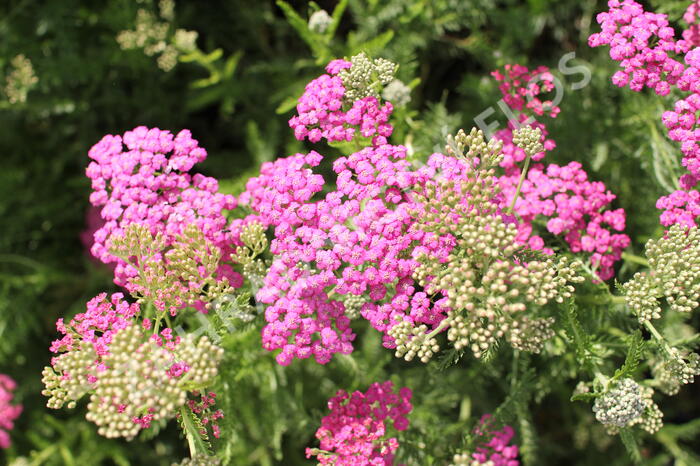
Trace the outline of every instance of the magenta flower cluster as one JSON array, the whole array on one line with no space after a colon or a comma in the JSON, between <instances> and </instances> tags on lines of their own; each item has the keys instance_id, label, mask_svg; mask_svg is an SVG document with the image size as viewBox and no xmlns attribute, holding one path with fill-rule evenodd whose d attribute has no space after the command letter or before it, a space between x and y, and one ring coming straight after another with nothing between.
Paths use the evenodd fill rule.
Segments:
<instances>
[{"instance_id":1,"label":"magenta flower cluster","mask_svg":"<svg viewBox=\"0 0 700 466\"><path fill-rule=\"evenodd\" d=\"M441 241L424 236L410 227L414 224L410 211L413 206L407 192L425 176L411 169L403 146L382 145L368 147L347 157L338 158L332 166L336 177L336 190L328 193L321 200L311 201L324 187L324 178L311 171L323 158L318 153L300 154L263 165L260 176L249 181L240 202L248 204L274 227L275 238L270 245L275 259L265 278L264 287L256 294L259 301L270 305L265 312L267 324L263 330L263 346L269 350L281 349L276 361L286 366L292 359L314 357L320 363L327 363L334 353L351 353L354 336L346 313L345 298L349 296L366 296L360 313L378 330L386 332L396 323L399 316L430 324L437 324L445 316L433 310L426 294L417 290L411 277L417 265L409 252L422 242L425 248L439 247ZM391 347L393 340L385 334L385 345Z\"/></svg>"},{"instance_id":2,"label":"magenta flower cluster","mask_svg":"<svg viewBox=\"0 0 700 466\"><path fill-rule=\"evenodd\" d=\"M700 47L700 0L694 0L689 6L683 17L684 21L688 24L688 28L683 33L683 38L694 47Z\"/></svg>"},{"instance_id":3,"label":"magenta flower cluster","mask_svg":"<svg viewBox=\"0 0 700 466\"><path fill-rule=\"evenodd\" d=\"M14 396L13 392L17 386L15 381L9 376L4 374L0 374L0 448L5 449L11 445L9 433L14 427L14 422L19 416L23 409L21 405L12 404Z\"/></svg>"},{"instance_id":4,"label":"magenta flower cluster","mask_svg":"<svg viewBox=\"0 0 700 466\"><path fill-rule=\"evenodd\" d=\"M630 238L621 232L625 229L626 217L624 209L604 210L615 199L615 195L608 191L603 183L589 181L586 173L578 162L572 162L565 166L537 164L530 169L524 182L514 210L520 218L517 240L535 250L541 250L551 254L552 250L545 246L544 239L535 232L534 226L539 218L546 218L546 231L557 236L563 236L573 253L583 252L590 255L590 261L600 278L606 280L614 275L613 265L621 258L622 251L629 246ZM510 203L515 195L519 178L506 176L498 179L504 195L503 207Z\"/></svg>"},{"instance_id":5,"label":"magenta flower cluster","mask_svg":"<svg viewBox=\"0 0 700 466\"><path fill-rule=\"evenodd\" d=\"M184 130L173 136L170 132L141 126L120 136L108 135L90 149L89 156L92 160L85 173L92 181L92 193L89 201L96 206L100 206L104 225L94 233L94 243L90 252L104 263L116 263L115 274L115 283L125 285L128 279L137 273L133 267L109 252L112 236L123 234L125 227L133 223L145 224L153 234L162 233L169 245L190 224L196 225L213 244L224 249L237 241L226 230L226 219L222 211L236 208L236 199L232 196L219 193L217 180L198 174L192 175L188 173L196 163L203 161L207 154L191 136L189 130Z\"/></svg>"},{"instance_id":6,"label":"magenta flower cluster","mask_svg":"<svg viewBox=\"0 0 700 466\"><path fill-rule=\"evenodd\" d=\"M612 0L608 2L610 10L597 16L603 30L590 36L588 43L592 46L610 45L610 57L620 62L622 69L613 76L613 82L620 87L628 86L635 91L640 91L647 86L663 97L669 94L674 86L686 96L675 102L673 109L663 113L662 120L671 139L680 143L683 156L682 165L690 172L681 176L679 183L681 190L659 199L657 207L664 210L660 220L665 227L675 223L694 226L697 216L696 195L692 193L700 178L700 127L698 115L700 111L700 50L698 42L698 1L691 4L684 18L690 26L681 39L676 40L674 29L670 26L666 15L646 12L640 4L632 0Z\"/></svg>"},{"instance_id":7,"label":"magenta flower cluster","mask_svg":"<svg viewBox=\"0 0 700 466\"><path fill-rule=\"evenodd\" d=\"M307 459L316 454L319 464L331 464L337 466L377 465L392 465L394 456L399 444L395 437L389 437L388 428L392 425L395 430L402 431L408 428L409 422L406 416L412 411L411 401L412 393L409 388L401 388L396 394L391 380L383 383L374 383L364 392L356 391L351 394L341 390L328 402L329 414L322 419L321 425L315 434L320 443L320 450L307 448L306 453Z\"/></svg>"},{"instance_id":8,"label":"magenta flower cluster","mask_svg":"<svg viewBox=\"0 0 700 466\"><path fill-rule=\"evenodd\" d=\"M393 109L391 102L381 103L377 98L370 96L356 100L350 104L344 104L346 90L338 73L342 70L351 67L351 62L344 60L334 60L327 65L326 70L328 74L324 74L308 83L297 105L297 114L288 121L298 141L306 139L314 143L324 139L330 142L353 140L358 134L366 138L372 138L373 144L377 145L386 143L393 130L388 121Z\"/></svg>"},{"instance_id":9,"label":"magenta flower cluster","mask_svg":"<svg viewBox=\"0 0 700 466\"><path fill-rule=\"evenodd\" d=\"M477 447L471 457L479 464L487 464L491 466L519 466L520 462L517 459L519 450L517 445L509 445L515 434L513 427L506 425L501 430L492 430L489 424L491 416L487 414L482 417L479 424L475 430L475 434L489 440Z\"/></svg>"},{"instance_id":10,"label":"magenta flower cluster","mask_svg":"<svg viewBox=\"0 0 700 466\"><path fill-rule=\"evenodd\" d=\"M517 64L513 65L509 64L504 67L503 73L497 69L490 74L499 82L499 89L503 95L503 99L510 108L522 112L525 108L540 116L545 115L555 118L560 112L560 108L550 100L541 100L540 95L550 92L555 89L554 77L546 66L540 66L532 70L522 65Z\"/></svg>"},{"instance_id":11,"label":"magenta flower cluster","mask_svg":"<svg viewBox=\"0 0 700 466\"><path fill-rule=\"evenodd\" d=\"M518 218L518 233L516 240L532 249L552 254L553 250L545 244L544 238L537 232L536 225L544 222L547 232L564 238L573 253L589 253L591 264L601 279L610 279L614 274L614 265L621 257L622 252L630 243L629 237L621 232L625 229L626 215L623 209L605 210L616 197L600 182L591 182L579 162L573 162L566 166L536 164L528 172L513 210ZM539 98L540 93L550 91L553 86L553 77L547 67L539 67L532 71L522 65L507 65L503 73L496 71L492 72L507 103L520 123L526 122L542 131L542 143L546 152L555 148L555 142L548 138L545 124L535 120L535 115L556 118L560 110L549 102L542 103ZM494 137L502 141L504 158L501 164L506 174L498 179L502 191L501 208L508 208L516 194L521 174L520 164L526 157L525 151L513 144L513 132L517 123L511 120L508 127L495 133ZM539 161L545 157L545 151L532 155L532 160ZM542 112L544 107L550 109L549 113Z\"/></svg>"},{"instance_id":12,"label":"magenta flower cluster","mask_svg":"<svg viewBox=\"0 0 700 466\"><path fill-rule=\"evenodd\" d=\"M54 353L67 352L78 348L81 342L90 343L98 356L104 356L109 353L108 348L115 334L119 331L133 324L135 316L141 311L137 303L129 303L123 300L123 293L113 293L108 300L106 293L101 293L87 302L86 312L76 314L67 327L63 318L58 319L56 326L59 333L63 334L63 337L51 343L50 350Z\"/></svg>"}]
</instances>

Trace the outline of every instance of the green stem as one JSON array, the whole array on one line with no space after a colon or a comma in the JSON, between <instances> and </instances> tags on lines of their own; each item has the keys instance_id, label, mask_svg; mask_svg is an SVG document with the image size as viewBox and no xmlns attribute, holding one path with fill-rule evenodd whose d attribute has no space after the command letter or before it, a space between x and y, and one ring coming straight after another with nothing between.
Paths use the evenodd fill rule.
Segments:
<instances>
[{"instance_id":1,"label":"green stem","mask_svg":"<svg viewBox=\"0 0 700 466\"><path fill-rule=\"evenodd\" d=\"M622 259L626 261L642 265L642 266L649 267L650 265L647 259L643 257L635 255L635 254L628 253L624 252L626 253L622 253Z\"/></svg>"},{"instance_id":2,"label":"green stem","mask_svg":"<svg viewBox=\"0 0 700 466\"><path fill-rule=\"evenodd\" d=\"M672 349L667 341L654 326L650 321L645 321L644 325L651 334L662 348L667 355L670 356L672 355Z\"/></svg>"},{"instance_id":3,"label":"green stem","mask_svg":"<svg viewBox=\"0 0 700 466\"><path fill-rule=\"evenodd\" d=\"M449 325L448 320L449 319L443 319L437 327L426 336L427 340L428 339L432 338L444 329Z\"/></svg>"},{"instance_id":4,"label":"green stem","mask_svg":"<svg viewBox=\"0 0 700 466\"><path fill-rule=\"evenodd\" d=\"M528 152L523 169L521 173L519 181L513 198L507 212L510 214L512 214L515 205L518 198L525 178L527 174L531 158L531 156Z\"/></svg>"}]
</instances>

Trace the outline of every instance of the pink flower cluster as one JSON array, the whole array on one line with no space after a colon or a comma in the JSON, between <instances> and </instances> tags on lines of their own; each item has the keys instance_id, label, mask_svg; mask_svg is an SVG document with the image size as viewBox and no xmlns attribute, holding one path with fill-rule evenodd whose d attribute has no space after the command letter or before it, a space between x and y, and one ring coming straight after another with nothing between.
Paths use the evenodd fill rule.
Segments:
<instances>
[{"instance_id":1,"label":"pink flower cluster","mask_svg":"<svg viewBox=\"0 0 700 466\"><path fill-rule=\"evenodd\" d=\"M668 95L672 88L681 78L685 70L682 63L670 57L669 54L687 53L691 45L684 40L676 41L674 29L670 26L666 15L646 12L641 5L633 0L611 0L607 3L611 10L598 14L597 20L603 30L599 33L594 33L589 38L589 45L593 47L610 45L610 58L619 62L622 69L613 75L613 82L620 87L628 86L635 91L640 91L646 87L653 89L658 95Z\"/></svg>"},{"instance_id":2,"label":"pink flower cluster","mask_svg":"<svg viewBox=\"0 0 700 466\"><path fill-rule=\"evenodd\" d=\"M673 110L664 113L662 119L671 139L680 143L683 156L682 164L689 172L678 180L682 190L660 199L656 206L666 210L660 219L665 227L676 221L690 225L689 219L695 216L690 200L695 197L692 193L700 178L700 92L700 55L698 27L698 15L700 4L696 1L690 6L684 18L690 27L680 40L676 40L674 29L670 27L666 15L646 12L640 4L632 0L611 0L608 4L611 11L598 14L598 20L603 30L591 36L589 42L590 46L611 45L610 57L621 63L622 69L613 76L613 82L620 87L628 85L633 91L640 91L646 87L652 88L658 95L667 96L674 86L687 96L675 102ZM681 213L683 203L691 207Z\"/></svg>"},{"instance_id":3,"label":"pink flower cluster","mask_svg":"<svg viewBox=\"0 0 700 466\"><path fill-rule=\"evenodd\" d=\"M383 383L373 383L364 394L358 390L351 394L341 390L327 403L331 413L324 417L316 435L320 442L320 450L309 448L305 449L307 458L316 455L320 464L331 464L337 466L377 465L391 465L399 443L395 437L387 437L388 420L392 421L394 429L401 431L408 428L409 422L406 417L412 410L411 399L412 393L409 388L401 388L396 394L391 380Z\"/></svg>"},{"instance_id":4,"label":"pink flower cluster","mask_svg":"<svg viewBox=\"0 0 700 466\"><path fill-rule=\"evenodd\" d=\"M236 199L232 196L218 193L218 184L215 179L198 174L192 175L188 173L196 163L203 161L207 155L187 129L174 136L169 132L155 128L151 129L141 126L120 136L107 135L89 150L89 157L94 160L87 166L86 174L92 181L91 203L96 206L102 206L101 215L106 223L94 233L94 243L90 252L104 263L116 263L115 284L124 285L129 277L136 275L134 268L109 253L110 242L113 235L121 235L126 225L138 223L148 226L153 234L159 232L164 234L169 245L189 224L195 224L214 245L224 248L235 242L226 231L226 220L222 211L236 208Z\"/></svg>"},{"instance_id":5,"label":"pink flower cluster","mask_svg":"<svg viewBox=\"0 0 700 466\"><path fill-rule=\"evenodd\" d=\"M513 131L518 127L526 124L538 128L542 131L542 141L545 151L533 155L531 160L538 161L544 158L546 151L551 151L557 146L553 140L547 138L548 133L545 125L537 121L533 115L556 118L560 112L560 108L554 105L551 100L541 101L540 95L552 91L554 87L554 77L546 66L540 66L533 70L521 65L508 65L504 66L503 72L496 70L490 74L500 83L499 88L503 96L503 100L514 113L510 115L507 128L497 131L493 136L503 142L503 153L504 157L500 165L504 168L507 175L515 175L520 174L519 163L525 160L526 156L524 150L516 146L512 141Z\"/></svg>"},{"instance_id":6,"label":"pink flower cluster","mask_svg":"<svg viewBox=\"0 0 700 466\"><path fill-rule=\"evenodd\" d=\"M194 414L200 417L200 419L205 427L211 427L212 431L212 435L216 438L220 438L221 430L217 420L224 418L224 413L222 409L212 410L212 408L216 402L216 393L211 391L207 393L201 393L201 399L198 401L191 399L187 401L187 405ZM193 396L200 396L199 392L193 392ZM200 432L202 436L206 437L206 431Z\"/></svg>"},{"instance_id":7,"label":"pink flower cluster","mask_svg":"<svg viewBox=\"0 0 700 466\"><path fill-rule=\"evenodd\" d=\"M63 318L58 319L56 326L58 331L65 336L52 342L50 349L53 353L65 352L75 349L80 340L88 342L92 345L98 356L108 355L108 347L116 333L132 324L136 315L140 312L139 304L135 303L131 304L123 300L123 293L113 293L108 301L106 293L101 293L87 302L86 312L77 314L66 327Z\"/></svg>"},{"instance_id":8,"label":"pink flower cluster","mask_svg":"<svg viewBox=\"0 0 700 466\"><path fill-rule=\"evenodd\" d=\"M417 264L410 255L412 248L424 239L421 234L412 230L411 202L406 193L423 175L410 169L403 146L382 145L365 149L335 161L332 168L337 177L335 190L316 201L311 200L324 186L322 177L311 171L323 159L318 153L300 154L263 165L261 176L250 180L240 202L248 204L275 228L275 238L270 245L275 259L257 296L259 301L270 305L265 314L267 324L263 331L263 346L269 350L282 349L276 359L281 364L289 364L293 358L307 358L313 355L319 363L326 364L334 353L351 353L353 336L346 312L343 296L369 296L360 313L379 330L386 333L395 323L398 315L430 324L437 324L445 315L434 309L425 293L417 290L411 277ZM426 247L437 247L441 242L431 238ZM392 346L393 340L385 335L385 345Z\"/></svg>"},{"instance_id":9,"label":"pink flower cluster","mask_svg":"<svg viewBox=\"0 0 700 466\"><path fill-rule=\"evenodd\" d=\"M518 446L509 444L514 436L514 431L512 427L508 425L504 426L502 430L492 430L489 425L489 420L491 416L487 414L481 418L479 426L475 429L475 433L479 436L489 438L488 442L481 444L471 456L479 464L488 464L491 466L519 466L520 462L517 460L518 454Z\"/></svg>"},{"instance_id":10,"label":"pink flower cluster","mask_svg":"<svg viewBox=\"0 0 700 466\"><path fill-rule=\"evenodd\" d=\"M684 15L683 18L689 27L683 33L683 38L694 47L700 47L700 0L694 0L689 6Z\"/></svg>"},{"instance_id":11,"label":"pink flower cluster","mask_svg":"<svg viewBox=\"0 0 700 466\"><path fill-rule=\"evenodd\" d=\"M584 252L590 254L590 261L601 279L609 279L614 275L613 264L620 259L622 252L630 243L629 237L621 233L624 229L626 218L624 209L604 210L616 197L600 182L590 182L586 173L578 162L572 162L565 166L550 164L545 167L540 164L531 167L523 184L514 211L520 218L517 240L533 249L551 253L551 249L547 248L543 238L535 233L534 227L540 218L546 218L546 230L551 234L564 237L572 252ZM502 208L510 204L516 192L519 177L503 176L498 180L504 194Z\"/></svg>"},{"instance_id":12,"label":"pink flower cluster","mask_svg":"<svg viewBox=\"0 0 700 466\"><path fill-rule=\"evenodd\" d=\"M11 445L9 433L14 427L14 421L18 418L22 411L22 406L11 404L14 397L13 392L17 386L16 382L11 378L4 374L0 374L0 448L5 449Z\"/></svg>"},{"instance_id":13,"label":"pink flower cluster","mask_svg":"<svg viewBox=\"0 0 700 466\"><path fill-rule=\"evenodd\" d=\"M661 197L656 203L656 207L663 210L663 212L660 217L660 223L665 226L669 226L675 224L691 227L696 226L696 219L700 217L700 191L693 189L688 191L678 190L666 196Z\"/></svg>"},{"instance_id":14,"label":"pink flower cluster","mask_svg":"<svg viewBox=\"0 0 700 466\"><path fill-rule=\"evenodd\" d=\"M343 60L334 60L325 68L328 74L324 74L308 83L297 105L297 115L288 120L297 140L307 139L313 143L325 138L328 142L341 141L351 141L358 133L365 138L371 137L374 145L385 145L394 128L387 122L394 108L390 102L386 102L382 105L378 99L370 96L348 103L344 101L346 90L338 73L352 66L350 62Z\"/></svg>"},{"instance_id":15,"label":"pink flower cluster","mask_svg":"<svg viewBox=\"0 0 700 466\"><path fill-rule=\"evenodd\" d=\"M500 83L499 88L507 105L512 109L522 112L525 108L540 116L545 115L555 118L561 110L550 100L543 101L538 97L555 89L554 77L547 66L540 66L532 70L518 64L513 65L507 64L504 68L504 74L497 70L490 74Z\"/></svg>"},{"instance_id":16,"label":"pink flower cluster","mask_svg":"<svg viewBox=\"0 0 700 466\"><path fill-rule=\"evenodd\" d=\"M545 223L546 230L551 234L564 237L572 252L590 253L590 261L601 279L611 278L614 274L613 266L630 242L628 235L616 233L624 230L626 217L623 209L603 211L616 197L600 182L591 182L579 163L573 162L566 166L538 164L530 168L515 205L514 212L519 218L517 240L535 250L541 250L549 254L554 252L546 245L543 237L536 233L536 225L541 222ZM519 123L526 123L541 130L543 147L548 151L556 147L555 141L547 138L547 127L524 112L528 111L540 116L544 115L543 108L550 108L549 117L556 118L559 113L559 108L540 102L538 95L553 88L553 77L546 67L539 67L532 71L521 65L506 65L504 74L498 71L491 73L501 83L499 87L504 96L504 100L516 114ZM509 207L516 193L521 173L519 163L526 159L525 151L513 143L514 121L510 121L508 128L496 132L494 137L502 141L504 158L501 164L506 174L498 179L502 191L501 206L504 210ZM545 151L531 156L535 162L544 158ZM543 81L542 87L533 83Z\"/></svg>"}]
</instances>

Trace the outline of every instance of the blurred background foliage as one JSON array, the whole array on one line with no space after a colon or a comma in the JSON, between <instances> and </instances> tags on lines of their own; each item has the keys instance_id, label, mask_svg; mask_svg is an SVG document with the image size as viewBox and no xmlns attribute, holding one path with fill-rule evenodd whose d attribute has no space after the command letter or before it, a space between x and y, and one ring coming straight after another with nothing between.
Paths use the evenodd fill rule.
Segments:
<instances>
[{"instance_id":1,"label":"blurred background foliage","mask_svg":"<svg viewBox=\"0 0 700 466\"><path fill-rule=\"evenodd\" d=\"M489 72L508 63L556 68L562 54L576 52L573 64L586 66L593 75L588 87L571 91L571 77L559 75L567 86L560 117L547 125L558 146L548 161L580 161L593 179L602 181L619 196L615 205L626 208L633 252L640 253L645 240L661 232L654 200L672 189L679 158L678 147L666 139L659 118L669 101L616 88L609 83L614 66L603 49L590 50L585 42L606 2L593 0L352 0L308 2L195 1L65 0L57 1L5 0L0 6L0 79L13 80L13 59L20 54L30 60L36 80L26 80L27 100L11 102L10 94L0 96L0 370L19 381L18 399L26 408L12 434L13 446L0 454L0 461L21 464L169 464L186 455L175 422L131 443L100 438L79 405L75 412L49 412L41 395L40 369L49 362L48 345L55 336L55 319L80 312L88 299L99 292L113 290L109 272L91 261L81 240L89 210L89 183L84 174L88 149L105 134L119 134L141 124L176 131L188 127L210 155L198 170L221 180L224 189L237 193L262 162L306 149L286 126L297 97L328 60L363 51L401 63L398 77L413 87L411 103L399 112L394 141L423 156L441 148L445 134L473 126L473 119L501 97ZM323 367L307 360L282 369L260 346L259 328L254 325L224 337L228 357L222 369L219 399L226 414L222 438L215 447L230 464L304 464L303 452L325 412L325 401L339 389L364 389L372 382L389 378L414 389L416 409L399 458L407 464L445 464L478 417L501 406L512 413L526 464L630 464L619 441L604 434L585 403L568 402L575 383L576 359L518 361L503 353L487 364L468 360L444 371L396 359L380 345L378 334L358 324L359 342L355 353ZM662 407L670 425L643 453L651 464L697 464L698 408L691 387ZM139 16L147 29L161 27L160 47L149 51L117 40L121 32L138 30ZM320 7L335 15L333 26L323 34L309 30L306 19ZM679 19L688 2L658 0L651 5ZM606 309L593 305L585 308L585 320L594 322ZM518 379L548 374L519 392ZM627 280L638 266L624 264L617 278ZM184 40L177 30L197 31L196 42Z\"/></svg>"}]
</instances>

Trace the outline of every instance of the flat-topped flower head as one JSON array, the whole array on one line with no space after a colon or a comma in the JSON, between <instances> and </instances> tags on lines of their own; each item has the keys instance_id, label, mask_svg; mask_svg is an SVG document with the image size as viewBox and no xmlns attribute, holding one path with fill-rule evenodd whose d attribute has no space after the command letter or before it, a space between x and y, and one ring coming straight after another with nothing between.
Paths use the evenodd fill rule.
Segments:
<instances>
[{"instance_id":1,"label":"flat-topped flower head","mask_svg":"<svg viewBox=\"0 0 700 466\"><path fill-rule=\"evenodd\" d=\"M122 235L127 226L134 223L145 225L153 234L161 233L167 246L190 225L196 225L209 241L219 247L225 247L236 241L226 231L227 221L223 211L237 207L235 197L218 193L218 183L215 179L198 174L192 175L188 173L196 163L203 161L207 154L187 129L174 136L168 131L140 126L119 136L108 135L90 149L89 156L92 160L85 173L92 181L91 203L102 208L100 213L105 224L94 233L95 241L91 249L93 255L105 263L116 263L115 274L115 283L125 285L128 278L136 275L136 269L110 252L112 238Z\"/></svg>"},{"instance_id":2,"label":"flat-topped flower head","mask_svg":"<svg viewBox=\"0 0 700 466\"><path fill-rule=\"evenodd\" d=\"M411 390L405 387L396 392L391 381L381 383L374 383L364 392L356 391L351 394L341 390L328 403L330 413L322 419L321 427L316 431L316 437L320 442L320 448L306 448L307 459L314 455L319 463L339 466L370 465L391 465L399 443L395 437L390 437L389 428L399 431L407 430L409 423L407 416L412 410L411 400L412 394Z\"/></svg>"},{"instance_id":3,"label":"flat-topped flower head","mask_svg":"<svg viewBox=\"0 0 700 466\"><path fill-rule=\"evenodd\" d=\"M393 109L391 102L382 103L382 89L392 82L397 66L391 62L380 58L373 60L363 53L352 57L350 61L336 60L330 62L326 68L327 73L311 81L307 86L296 107L297 115L290 119L289 123L297 139L315 142L325 139L329 142L350 141L356 138L371 138L374 145L385 144L394 129L388 122Z\"/></svg>"}]
</instances>

